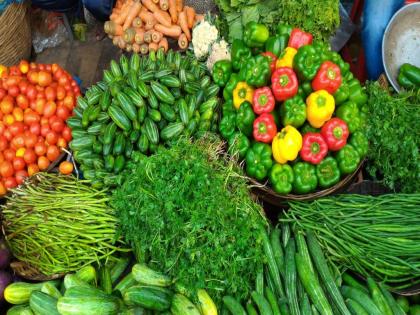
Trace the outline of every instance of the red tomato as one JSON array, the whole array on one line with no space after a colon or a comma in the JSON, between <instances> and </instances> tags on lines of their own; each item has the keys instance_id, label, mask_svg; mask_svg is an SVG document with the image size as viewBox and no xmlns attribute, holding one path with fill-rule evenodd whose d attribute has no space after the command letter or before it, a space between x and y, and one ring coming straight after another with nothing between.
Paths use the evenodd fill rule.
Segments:
<instances>
[{"instance_id":1,"label":"red tomato","mask_svg":"<svg viewBox=\"0 0 420 315\"><path fill-rule=\"evenodd\" d=\"M15 178L18 185L21 185L28 176L28 172L25 170L20 170L15 173Z\"/></svg>"},{"instance_id":2,"label":"red tomato","mask_svg":"<svg viewBox=\"0 0 420 315\"><path fill-rule=\"evenodd\" d=\"M4 183L4 184L7 189L11 189L16 187L17 185L16 179L13 177L7 177L9 178L5 178Z\"/></svg>"},{"instance_id":3,"label":"red tomato","mask_svg":"<svg viewBox=\"0 0 420 315\"><path fill-rule=\"evenodd\" d=\"M53 131L57 133L61 133L64 129L65 125L63 120L62 119L57 117L54 121L50 122L50 127Z\"/></svg>"},{"instance_id":4,"label":"red tomato","mask_svg":"<svg viewBox=\"0 0 420 315\"><path fill-rule=\"evenodd\" d=\"M60 154L60 150L57 146L53 145L50 145L47 149L47 155L46 155L49 161L53 162L54 161L58 158Z\"/></svg>"},{"instance_id":5,"label":"red tomato","mask_svg":"<svg viewBox=\"0 0 420 315\"><path fill-rule=\"evenodd\" d=\"M50 132L50 128L48 124L43 124L45 125L41 125L41 134L43 137L47 137L45 136Z\"/></svg>"},{"instance_id":6,"label":"red tomato","mask_svg":"<svg viewBox=\"0 0 420 315\"><path fill-rule=\"evenodd\" d=\"M38 69L42 71L46 70L45 69L45 65L40 63L38 65Z\"/></svg>"},{"instance_id":7,"label":"red tomato","mask_svg":"<svg viewBox=\"0 0 420 315\"><path fill-rule=\"evenodd\" d=\"M57 108L57 112L56 112L58 117L65 121L66 120L70 117L70 110L64 105L59 105Z\"/></svg>"},{"instance_id":8,"label":"red tomato","mask_svg":"<svg viewBox=\"0 0 420 315\"><path fill-rule=\"evenodd\" d=\"M24 135L20 134L17 134L12 140L11 145L16 149L21 148L25 146L25 139Z\"/></svg>"},{"instance_id":9,"label":"red tomato","mask_svg":"<svg viewBox=\"0 0 420 315\"><path fill-rule=\"evenodd\" d=\"M52 69L51 64L47 64L45 67L46 71L51 72Z\"/></svg>"},{"instance_id":10,"label":"red tomato","mask_svg":"<svg viewBox=\"0 0 420 315\"><path fill-rule=\"evenodd\" d=\"M16 106L13 110L12 114L15 120L15 121L20 122L22 122L24 118L24 113L22 109L23 108L17 107Z\"/></svg>"},{"instance_id":11,"label":"red tomato","mask_svg":"<svg viewBox=\"0 0 420 315\"><path fill-rule=\"evenodd\" d=\"M3 134L9 142L10 142L13 137L13 136L9 129L6 129L3 133Z\"/></svg>"},{"instance_id":12,"label":"red tomato","mask_svg":"<svg viewBox=\"0 0 420 315\"><path fill-rule=\"evenodd\" d=\"M40 121L42 127L42 125L48 125L49 123L49 119L46 117L42 117Z\"/></svg>"},{"instance_id":13,"label":"red tomato","mask_svg":"<svg viewBox=\"0 0 420 315\"><path fill-rule=\"evenodd\" d=\"M43 87L49 86L52 82L52 77L50 73L46 71L40 70L38 77L38 84ZM41 67L39 68L41 69Z\"/></svg>"},{"instance_id":14,"label":"red tomato","mask_svg":"<svg viewBox=\"0 0 420 315\"><path fill-rule=\"evenodd\" d=\"M38 157L37 165L38 163L39 170L43 171L47 169L50 163L50 161L46 158L48 157L42 156Z\"/></svg>"},{"instance_id":15,"label":"red tomato","mask_svg":"<svg viewBox=\"0 0 420 315\"><path fill-rule=\"evenodd\" d=\"M62 137L68 142L72 140L72 135L71 128L67 126L65 126L62 132Z\"/></svg>"},{"instance_id":16,"label":"red tomato","mask_svg":"<svg viewBox=\"0 0 420 315\"><path fill-rule=\"evenodd\" d=\"M16 98L16 103L21 109L25 109L29 107L29 101L27 97L23 94L19 94Z\"/></svg>"},{"instance_id":17,"label":"red tomato","mask_svg":"<svg viewBox=\"0 0 420 315\"><path fill-rule=\"evenodd\" d=\"M6 130L6 127L4 123L0 121L0 135L3 135L5 130Z\"/></svg>"},{"instance_id":18,"label":"red tomato","mask_svg":"<svg viewBox=\"0 0 420 315\"><path fill-rule=\"evenodd\" d=\"M48 101L45 105L44 109L43 114L45 117L50 117L54 115L56 110L56 103L52 101Z\"/></svg>"},{"instance_id":19,"label":"red tomato","mask_svg":"<svg viewBox=\"0 0 420 315\"><path fill-rule=\"evenodd\" d=\"M52 64L51 65L51 71L55 74L57 71L58 69L59 71L60 67L58 64L54 63Z\"/></svg>"},{"instance_id":20,"label":"red tomato","mask_svg":"<svg viewBox=\"0 0 420 315\"><path fill-rule=\"evenodd\" d=\"M49 131L46 135L45 137L46 141L49 145L53 145L57 143L58 139L58 137L56 133L52 131Z\"/></svg>"},{"instance_id":21,"label":"red tomato","mask_svg":"<svg viewBox=\"0 0 420 315\"><path fill-rule=\"evenodd\" d=\"M12 76L20 76L22 74L19 68L17 67L19 66L12 66L10 67L9 68L9 75Z\"/></svg>"},{"instance_id":22,"label":"red tomato","mask_svg":"<svg viewBox=\"0 0 420 315\"><path fill-rule=\"evenodd\" d=\"M28 164L31 164L36 162L37 158L37 156L34 150L29 148L27 149L26 149L23 157L24 161Z\"/></svg>"},{"instance_id":23,"label":"red tomato","mask_svg":"<svg viewBox=\"0 0 420 315\"><path fill-rule=\"evenodd\" d=\"M26 112L24 115L24 123L28 125L33 124L31 123L36 123L40 121L40 117L37 113L32 111L33 112Z\"/></svg>"},{"instance_id":24,"label":"red tomato","mask_svg":"<svg viewBox=\"0 0 420 315\"><path fill-rule=\"evenodd\" d=\"M1 152L8 148L9 143L7 139L4 135L1 135L0 138L0 150Z\"/></svg>"},{"instance_id":25,"label":"red tomato","mask_svg":"<svg viewBox=\"0 0 420 315\"><path fill-rule=\"evenodd\" d=\"M37 68L37 64L35 62L31 62L29 66L30 68L30 70L36 70Z\"/></svg>"},{"instance_id":26,"label":"red tomato","mask_svg":"<svg viewBox=\"0 0 420 315\"><path fill-rule=\"evenodd\" d=\"M66 96L66 92L64 88L61 86L57 86L57 99L60 100L64 100L65 96Z\"/></svg>"},{"instance_id":27,"label":"red tomato","mask_svg":"<svg viewBox=\"0 0 420 315\"><path fill-rule=\"evenodd\" d=\"M70 89L72 87L69 85L69 81L67 77L68 76L63 75L62 76L58 78L58 83L66 88L66 84Z\"/></svg>"},{"instance_id":28,"label":"red tomato","mask_svg":"<svg viewBox=\"0 0 420 315\"><path fill-rule=\"evenodd\" d=\"M17 97L19 95L20 91L19 87L16 85L11 85L13 86L9 86L8 91L9 95L11 95L13 97Z\"/></svg>"},{"instance_id":29,"label":"red tomato","mask_svg":"<svg viewBox=\"0 0 420 315\"><path fill-rule=\"evenodd\" d=\"M28 175L31 176L39 172L39 168L37 164L31 164L29 165L28 166Z\"/></svg>"},{"instance_id":30,"label":"red tomato","mask_svg":"<svg viewBox=\"0 0 420 315\"><path fill-rule=\"evenodd\" d=\"M40 135L41 129L41 127L39 123L32 123L29 128L30 132L36 136Z\"/></svg>"},{"instance_id":31,"label":"red tomato","mask_svg":"<svg viewBox=\"0 0 420 315\"><path fill-rule=\"evenodd\" d=\"M16 155L16 151L14 149L10 148L3 150L4 159L7 161L12 161L13 159Z\"/></svg>"},{"instance_id":32,"label":"red tomato","mask_svg":"<svg viewBox=\"0 0 420 315\"><path fill-rule=\"evenodd\" d=\"M0 89L0 100L1 100L5 97L7 93L5 89L1 88Z\"/></svg>"},{"instance_id":33,"label":"red tomato","mask_svg":"<svg viewBox=\"0 0 420 315\"><path fill-rule=\"evenodd\" d=\"M67 142L63 137L59 137L57 142L57 146L60 148L66 148L67 146Z\"/></svg>"},{"instance_id":34,"label":"red tomato","mask_svg":"<svg viewBox=\"0 0 420 315\"><path fill-rule=\"evenodd\" d=\"M14 100L10 95L6 95L2 100L0 104L0 110L1 110L3 114L9 114L13 111L14 105Z\"/></svg>"},{"instance_id":35,"label":"red tomato","mask_svg":"<svg viewBox=\"0 0 420 315\"><path fill-rule=\"evenodd\" d=\"M14 122L13 124L9 126L9 129L13 136L15 136L24 131L24 124L21 122Z\"/></svg>"},{"instance_id":36,"label":"red tomato","mask_svg":"<svg viewBox=\"0 0 420 315\"><path fill-rule=\"evenodd\" d=\"M46 86L45 92L45 96L48 101L55 101L55 100L57 96L56 90L53 87L49 86L47 88Z\"/></svg>"},{"instance_id":37,"label":"red tomato","mask_svg":"<svg viewBox=\"0 0 420 315\"><path fill-rule=\"evenodd\" d=\"M28 85L26 92L27 97L31 100L35 100L37 96L37 92L36 88L32 85Z\"/></svg>"},{"instance_id":38,"label":"red tomato","mask_svg":"<svg viewBox=\"0 0 420 315\"><path fill-rule=\"evenodd\" d=\"M24 80L25 81L20 81L18 85L19 89L22 94L26 94L27 93L27 89L29 85L28 81Z\"/></svg>"},{"instance_id":39,"label":"red tomato","mask_svg":"<svg viewBox=\"0 0 420 315\"><path fill-rule=\"evenodd\" d=\"M47 151L47 147L44 143L40 142L36 143L36 144L34 148L34 151L37 156L41 156L45 155Z\"/></svg>"},{"instance_id":40,"label":"red tomato","mask_svg":"<svg viewBox=\"0 0 420 315\"><path fill-rule=\"evenodd\" d=\"M71 112L75 106L75 101L74 96L68 95L64 98L63 102L64 106L66 106Z\"/></svg>"},{"instance_id":41,"label":"red tomato","mask_svg":"<svg viewBox=\"0 0 420 315\"><path fill-rule=\"evenodd\" d=\"M0 196L1 196L5 195L7 191L5 186L3 182L1 180L0 185Z\"/></svg>"},{"instance_id":42,"label":"red tomato","mask_svg":"<svg viewBox=\"0 0 420 315\"><path fill-rule=\"evenodd\" d=\"M21 157L15 157L13 160L13 167L15 171L21 170L25 168L26 164L24 159Z\"/></svg>"},{"instance_id":43,"label":"red tomato","mask_svg":"<svg viewBox=\"0 0 420 315\"><path fill-rule=\"evenodd\" d=\"M34 110L40 115L42 115L44 112L46 105L47 101L43 98L38 98L35 103L35 107Z\"/></svg>"},{"instance_id":44,"label":"red tomato","mask_svg":"<svg viewBox=\"0 0 420 315\"><path fill-rule=\"evenodd\" d=\"M76 96L79 96L80 94L80 88L77 86L73 88L73 91Z\"/></svg>"},{"instance_id":45,"label":"red tomato","mask_svg":"<svg viewBox=\"0 0 420 315\"><path fill-rule=\"evenodd\" d=\"M13 166L11 162L9 161L3 161L0 165L0 172L1 176L5 177L9 177L13 176L14 172Z\"/></svg>"},{"instance_id":46,"label":"red tomato","mask_svg":"<svg viewBox=\"0 0 420 315\"><path fill-rule=\"evenodd\" d=\"M34 133L30 133L25 136L25 144L26 148L33 148L37 142L38 140L38 139L37 135L33 134Z\"/></svg>"},{"instance_id":47,"label":"red tomato","mask_svg":"<svg viewBox=\"0 0 420 315\"><path fill-rule=\"evenodd\" d=\"M35 84L33 85L38 84L39 77L39 73L33 70L30 70L27 75L27 77L30 83Z\"/></svg>"},{"instance_id":48,"label":"red tomato","mask_svg":"<svg viewBox=\"0 0 420 315\"><path fill-rule=\"evenodd\" d=\"M24 60L21 60L18 66L21 73L25 74L28 73L29 69L29 65L28 61Z\"/></svg>"},{"instance_id":49,"label":"red tomato","mask_svg":"<svg viewBox=\"0 0 420 315\"><path fill-rule=\"evenodd\" d=\"M60 163L59 168L60 173L64 174L65 175L71 174L73 171L73 164L71 162L67 161L64 161Z\"/></svg>"}]
</instances>

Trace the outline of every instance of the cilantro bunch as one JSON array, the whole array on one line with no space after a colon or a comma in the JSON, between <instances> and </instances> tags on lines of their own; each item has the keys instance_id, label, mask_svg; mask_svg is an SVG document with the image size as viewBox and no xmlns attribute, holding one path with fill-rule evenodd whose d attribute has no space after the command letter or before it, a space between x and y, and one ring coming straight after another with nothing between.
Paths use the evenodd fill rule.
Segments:
<instances>
[{"instance_id":1,"label":"cilantro bunch","mask_svg":"<svg viewBox=\"0 0 420 315\"><path fill-rule=\"evenodd\" d=\"M138 261L145 262L152 268L166 273L179 281L190 290L205 288L220 306L222 296L228 293L242 299L248 297L254 286L256 272L265 260L258 228L266 223L260 206L251 199L246 181L233 162L219 160L220 140L203 140L193 143L188 140L183 139L169 149L162 148L154 155L142 158L120 187L114 191L111 202L120 221L120 231L135 250Z\"/></svg>"}]
</instances>

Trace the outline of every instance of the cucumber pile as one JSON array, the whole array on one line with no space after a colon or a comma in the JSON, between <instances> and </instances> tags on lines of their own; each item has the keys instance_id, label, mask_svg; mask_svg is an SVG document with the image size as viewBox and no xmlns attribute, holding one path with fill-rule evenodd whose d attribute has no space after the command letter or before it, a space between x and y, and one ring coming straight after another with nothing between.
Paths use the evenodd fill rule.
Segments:
<instances>
[{"instance_id":1,"label":"cucumber pile","mask_svg":"<svg viewBox=\"0 0 420 315\"><path fill-rule=\"evenodd\" d=\"M90 265L84 267L75 273L66 275L63 281L49 281L41 283L29 283L19 282L9 285L5 291L5 300L15 305L7 311L7 315L37 314L42 315L72 315L76 314L85 315L97 314L106 315L128 315L135 314L150 315L154 314L189 315L199 315L204 314L217 315L217 310L213 301L205 290L198 290L196 297L197 303L193 303L187 292L181 292L176 284L167 276L153 270L142 264L135 264L129 273L122 277L129 264L129 259L121 258L113 265L106 265L97 270Z\"/></svg>"},{"instance_id":2,"label":"cucumber pile","mask_svg":"<svg viewBox=\"0 0 420 315\"><path fill-rule=\"evenodd\" d=\"M269 234L263 230L263 246L267 261L265 270L258 271L255 288L245 306L233 297L228 295L223 298L224 307L226 314L241 315L283 315L287 314L296 315L318 314L325 315L341 314L346 315L402 315L406 314L387 289L382 283L377 283L368 277L366 286L362 284L346 273L342 275L334 265L328 263L314 234L300 230L293 231L286 222L275 228Z\"/></svg>"},{"instance_id":3,"label":"cucumber pile","mask_svg":"<svg viewBox=\"0 0 420 315\"><path fill-rule=\"evenodd\" d=\"M182 55L178 52L170 51L165 55L162 49L151 53L147 58L133 53L129 59L123 54L118 63L114 60L110 62L110 69L104 71L103 80L89 88L84 97L79 97L74 112L74 116L68 119L67 123L72 130L73 140L70 145L76 160L80 165L85 178L92 180L96 184L112 185L115 178L111 175L119 174L136 153L153 154L161 144L168 144L183 135L196 137L208 131L216 131L218 119L218 97L219 87L212 82L205 65L191 57Z\"/></svg>"}]
</instances>

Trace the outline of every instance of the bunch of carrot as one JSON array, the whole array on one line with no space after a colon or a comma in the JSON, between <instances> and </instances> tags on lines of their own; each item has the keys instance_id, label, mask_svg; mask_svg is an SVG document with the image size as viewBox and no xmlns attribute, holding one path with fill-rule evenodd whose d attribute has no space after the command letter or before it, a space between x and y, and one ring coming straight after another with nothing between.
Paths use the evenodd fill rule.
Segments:
<instances>
[{"instance_id":1,"label":"bunch of carrot","mask_svg":"<svg viewBox=\"0 0 420 315\"><path fill-rule=\"evenodd\" d=\"M110 16L110 20L105 23L104 27L105 31L112 40L114 44L125 50L139 53L146 54L151 50L156 50L161 47L166 51L168 50L168 42L167 37L172 38L178 41L178 46L182 49L186 49L191 39L192 29L195 23L203 19L202 15L196 14L194 8L188 6L184 6L183 0L117 0L116 4Z\"/></svg>"}]
</instances>

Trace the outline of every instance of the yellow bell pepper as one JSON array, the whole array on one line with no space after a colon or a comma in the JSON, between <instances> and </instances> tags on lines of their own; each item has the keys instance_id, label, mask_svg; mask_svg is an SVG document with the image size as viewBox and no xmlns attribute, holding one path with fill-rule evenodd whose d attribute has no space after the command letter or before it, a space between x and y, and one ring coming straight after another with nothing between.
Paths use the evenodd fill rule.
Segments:
<instances>
[{"instance_id":1,"label":"yellow bell pepper","mask_svg":"<svg viewBox=\"0 0 420 315\"><path fill-rule=\"evenodd\" d=\"M276 64L276 68L282 67L286 67L293 68L293 62L294 58L297 53L297 50L294 48L290 47L286 47L283 53L277 61Z\"/></svg>"},{"instance_id":2,"label":"yellow bell pepper","mask_svg":"<svg viewBox=\"0 0 420 315\"><path fill-rule=\"evenodd\" d=\"M6 74L7 76L8 69L7 67L1 64L0 65L0 78L5 77Z\"/></svg>"},{"instance_id":3,"label":"yellow bell pepper","mask_svg":"<svg viewBox=\"0 0 420 315\"><path fill-rule=\"evenodd\" d=\"M298 130L294 126L289 125L284 128L273 138L272 145L272 150L274 159L280 164L284 164L297 158L298 154L302 147L302 137Z\"/></svg>"},{"instance_id":4,"label":"yellow bell pepper","mask_svg":"<svg viewBox=\"0 0 420 315\"><path fill-rule=\"evenodd\" d=\"M309 95L306 100L307 108L307 119L312 127L317 128L321 128L326 121L330 120L334 112L335 108L335 102L334 97L325 90L321 90L314 92Z\"/></svg>"},{"instance_id":5,"label":"yellow bell pepper","mask_svg":"<svg viewBox=\"0 0 420 315\"><path fill-rule=\"evenodd\" d=\"M243 102L247 101L251 103L252 103L253 99L254 89L245 82L238 82L238 83L233 91L233 103L235 108L238 109Z\"/></svg>"}]
</instances>

